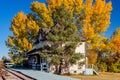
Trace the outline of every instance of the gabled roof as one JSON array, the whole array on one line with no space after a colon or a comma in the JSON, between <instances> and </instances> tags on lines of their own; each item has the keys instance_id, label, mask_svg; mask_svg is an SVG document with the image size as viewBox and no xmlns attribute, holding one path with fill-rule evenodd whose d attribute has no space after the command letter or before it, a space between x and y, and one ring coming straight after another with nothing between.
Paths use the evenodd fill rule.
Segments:
<instances>
[{"instance_id":1,"label":"gabled roof","mask_svg":"<svg viewBox=\"0 0 120 80\"><path fill-rule=\"evenodd\" d=\"M36 39L35 44L39 43L39 37L41 34L42 38L40 41L44 41L47 40L46 37L50 31L52 29L45 28L41 28L39 31L37 41Z\"/></svg>"},{"instance_id":2,"label":"gabled roof","mask_svg":"<svg viewBox=\"0 0 120 80\"><path fill-rule=\"evenodd\" d=\"M46 28L42 28L39 30L38 37L36 40L34 44L37 44L41 42L39 41L47 41L46 35L47 37L48 33L52 31L52 29ZM36 49L36 48L26 53L26 57L28 55L32 55L34 53L38 51L42 51L42 48ZM87 39L80 34L79 35L82 42L85 42ZM56 24L55 27L61 28L62 26L60 24ZM41 35L42 39L39 40L39 36Z\"/></svg>"}]
</instances>

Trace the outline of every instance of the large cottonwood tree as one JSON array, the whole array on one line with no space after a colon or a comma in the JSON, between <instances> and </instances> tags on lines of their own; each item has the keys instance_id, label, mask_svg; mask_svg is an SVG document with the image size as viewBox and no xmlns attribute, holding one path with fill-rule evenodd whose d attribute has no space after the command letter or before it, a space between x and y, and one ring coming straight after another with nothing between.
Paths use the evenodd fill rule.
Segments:
<instances>
[{"instance_id":1,"label":"large cottonwood tree","mask_svg":"<svg viewBox=\"0 0 120 80\"><path fill-rule=\"evenodd\" d=\"M93 0L86 0L85 8L84 9L83 19L82 23L83 21L82 32L83 36L87 39L87 46L89 50L93 50L97 52L95 53L98 53L98 60L99 62L101 55L102 57L102 53L107 52L108 48L109 50L108 43L108 39L104 37L104 34L109 26L110 22L110 16L112 8L111 1L110 2L106 2L106 0L97 0L93 2Z\"/></svg>"},{"instance_id":2,"label":"large cottonwood tree","mask_svg":"<svg viewBox=\"0 0 120 80\"><path fill-rule=\"evenodd\" d=\"M9 49L10 53L12 53L13 56L10 57L12 57L16 56L17 57L13 60L16 62L21 62L22 58L23 60L24 54L24 53L32 49L34 40L35 40L37 35L38 35L39 27L36 22L36 21L33 20L30 16L26 15L22 12L20 12L15 16L14 16L13 20L12 20L10 29L13 33L13 35L8 37L8 41L7 39L6 44Z\"/></svg>"}]
</instances>

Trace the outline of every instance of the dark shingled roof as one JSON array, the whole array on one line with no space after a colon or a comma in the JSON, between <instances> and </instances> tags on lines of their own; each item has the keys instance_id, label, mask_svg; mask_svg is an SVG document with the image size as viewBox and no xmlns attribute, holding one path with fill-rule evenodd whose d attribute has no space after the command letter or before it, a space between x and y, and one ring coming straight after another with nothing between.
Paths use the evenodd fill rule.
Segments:
<instances>
[{"instance_id":1,"label":"dark shingled roof","mask_svg":"<svg viewBox=\"0 0 120 80\"><path fill-rule=\"evenodd\" d=\"M38 52L36 51L41 51L43 49L41 48L37 49L34 49L26 53L25 52L25 56L28 56L32 54L33 53Z\"/></svg>"},{"instance_id":2,"label":"dark shingled roof","mask_svg":"<svg viewBox=\"0 0 120 80\"><path fill-rule=\"evenodd\" d=\"M38 44L39 43L39 36L41 33L42 39L40 41L47 41L46 36L47 36L50 31L51 33L51 29L47 28L41 28L39 31L37 40L36 40L34 44ZM25 54L26 56L31 55L36 52L38 51L42 51L42 48L38 48L40 49L34 49L30 51ZM87 39L85 38L80 34L79 33L81 41L85 42ZM62 26L58 24L56 24L55 27L61 28Z\"/></svg>"}]
</instances>

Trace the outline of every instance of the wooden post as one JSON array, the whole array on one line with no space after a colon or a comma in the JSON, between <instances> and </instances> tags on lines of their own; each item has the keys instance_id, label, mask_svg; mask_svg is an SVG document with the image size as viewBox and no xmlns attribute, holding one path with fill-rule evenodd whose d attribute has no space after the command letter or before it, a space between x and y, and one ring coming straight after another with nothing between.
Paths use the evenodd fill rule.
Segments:
<instances>
[{"instance_id":1,"label":"wooden post","mask_svg":"<svg viewBox=\"0 0 120 80\"><path fill-rule=\"evenodd\" d=\"M85 66L86 64L85 68L88 68L88 59L89 58L85 57Z\"/></svg>"}]
</instances>

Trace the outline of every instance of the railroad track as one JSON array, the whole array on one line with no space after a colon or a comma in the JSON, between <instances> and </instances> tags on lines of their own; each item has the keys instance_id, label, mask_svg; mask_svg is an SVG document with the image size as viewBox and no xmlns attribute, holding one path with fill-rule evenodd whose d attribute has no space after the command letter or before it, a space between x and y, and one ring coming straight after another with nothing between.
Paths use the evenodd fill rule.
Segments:
<instances>
[{"instance_id":1,"label":"railroad track","mask_svg":"<svg viewBox=\"0 0 120 80\"><path fill-rule=\"evenodd\" d=\"M2 80L36 80L28 76L23 74L10 69L4 69L5 72L6 70L9 76L5 76L5 75L2 76Z\"/></svg>"}]
</instances>

